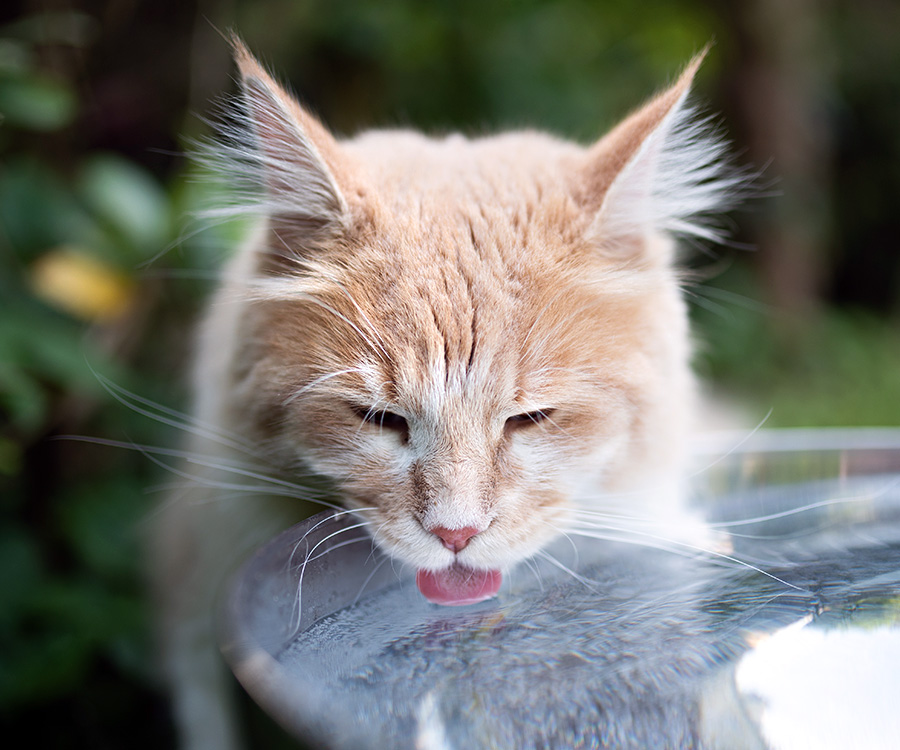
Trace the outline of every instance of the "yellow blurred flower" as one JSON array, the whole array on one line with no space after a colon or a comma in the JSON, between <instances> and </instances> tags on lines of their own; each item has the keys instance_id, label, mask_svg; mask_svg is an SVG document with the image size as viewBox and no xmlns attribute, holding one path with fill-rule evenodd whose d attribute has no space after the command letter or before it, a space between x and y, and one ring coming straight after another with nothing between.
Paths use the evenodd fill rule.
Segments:
<instances>
[{"instance_id":1,"label":"yellow blurred flower","mask_svg":"<svg viewBox=\"0 0 900 750\"><path fill-rule=\"evenodd\" d=\"M47 302L76 316L91 321L106 321L121 315L127 308L133 297L135 285L128 277L117 270L91 257L77 248L63 246L47 252L31 268L31 283L35 294Z\"/></svg>"}]
</instances>

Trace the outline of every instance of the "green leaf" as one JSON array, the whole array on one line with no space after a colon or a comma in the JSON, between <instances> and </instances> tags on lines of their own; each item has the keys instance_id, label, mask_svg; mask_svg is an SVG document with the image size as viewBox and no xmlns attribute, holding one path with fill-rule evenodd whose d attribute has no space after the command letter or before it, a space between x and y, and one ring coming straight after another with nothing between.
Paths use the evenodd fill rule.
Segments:
<instances>
[{"instance_id":1,"label":"green leaf","mask_svg":"<svg viewBox=\"0 0 900 750\"><path fill-rule=\"evenodd\" d=\"M17 526L0 529L0 633L6 632L20 615L24 605L39 585L41 577L41 568L39 552L33 540L26 530Z\"/></svg>"},{"instance_id":2,"label":"green leaf","mask_svg":"<svg viewBox=\"0 0 900 750\"><path fill-rule=\"evenodd\" d=\"M44 421L48 406L48 398L36 380L21 369L13 365L14 360L0 363L0 410L8 419L11 425L26 433L36 432ZM4 349L2 340L0 340L0 355ZM2 339L2 330L0 330L0 339Z\"/></svg>"},{"instance_id":3,"label":"green leaf","mask_svg":"<svg viewBox=\"0 0 900 750\"><path fill-rule=\"evenodd\" d=\"M13 476L17 475L22 469L23 463L23 453L22 446L14 440L0 436L0 475Z\"/></svg>"},{"instance_id":4,"label":"green leaf","mask_svg":"<svg viewBox=\"0 0 900 750\"><path fill-rule=\"evenodd\" d=\"M128 261L137 263L164 250L169 238L172 224L168 197L158 182L140 167L114 154L99 154L88 158L82 170L79 182L80 194L94 214L115 231L127 246L119 249L133 251Z\"/></svg>"},{"instance_id":5,"label":"green leaf","mask_svg":"<svg viewBox=\"0 0 900 750\"><path fill-rule=\"evenodd\" d=\"M21 76L30 70L33 65L33 54L29 46L21 41L9 38L0 38L0 74L10 77Z\"/></svg>"},{"instance_id":6,"label":"green leaf","mask_svg":"<svg viewBox=\"0 0 900 750\"><path fill-rule=\"evenodd\" d=\"M0 171L0 224L3 228L0 241L8 241L13 257L21 263L29 263L45 250L58 244L72 241L79 225L84 223L84 212L77 204L58 176L36 158L21 156L7 160Z\"/></svg>"},{"instance_id":7,"label":"green leaf","mask_svg":"<svg viewBox=\"0 0 900 750\"><path fill-rule=\"evenodd\" d=\"M60 505L60 518L61 530L82 562L94 573L107 579L129 580L137 576L139 559L138 526L148 507L147 499L131 477L113 477L105 480L83 485L65 495ZM111 456L115 455L116 448L110 448Z\"/></svg>"},{"instance_id":8,"label":"green leaf","mask_svg":"<svg viewBox=\"0 0 900 750\"><path fill-rule=\"evenodd\" d=\"M0 707L12 707L40 701L73 689L84 678L91 654L90 642L78 634L56 630L22 636L15 642L15 648L7 651L8 656L0 663Z\"/></svg>"},{"instance_id":9,"label":"green leaf","mask_svg":"<svg viewBox=\"0 0 900 750\"><path fill-rule=\"evenodd\" d=\"M72 121L76 113L77 101L72 91L60 82L35 75L25 77L0 80L0 113L7 124L27 129L46 132L61 129Z\"/></svg>"}]
</instances>

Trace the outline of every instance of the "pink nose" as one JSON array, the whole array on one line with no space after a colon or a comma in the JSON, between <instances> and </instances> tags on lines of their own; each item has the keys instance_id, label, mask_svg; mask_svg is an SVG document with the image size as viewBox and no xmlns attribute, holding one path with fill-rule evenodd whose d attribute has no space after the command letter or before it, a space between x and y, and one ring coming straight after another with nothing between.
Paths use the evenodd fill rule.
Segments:
<instances>
[{"instance_id":1,"label":"pink nose","mask_svg":"<svg viewBox=\"0 0 900 750\"><path fill-rule=\"evenodd\" d=\"M466 547L470 539L479 533L479 529L472 527L465 527L458 529L448 529L444 527L438 526L429 530L441 539L444 546L455 553L460 551Z\"/></svg>"}]
</instances>

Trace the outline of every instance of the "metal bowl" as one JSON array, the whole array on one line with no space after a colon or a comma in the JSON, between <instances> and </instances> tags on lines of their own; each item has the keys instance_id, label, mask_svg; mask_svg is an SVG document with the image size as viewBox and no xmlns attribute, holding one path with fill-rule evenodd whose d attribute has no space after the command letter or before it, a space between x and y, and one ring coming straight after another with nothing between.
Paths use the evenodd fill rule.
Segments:
<instances>
[{"instance_id":1,"label":"metal bowl","mask_svg":"<svg viewBox=\"0 0 900 750\"><path fill-rule=\"evenodd\" d=\"M351 514L323 513L277 536L243 566L233 583L223 617L222 649L235 674L253 698L291 733L323 748L724 748L889 748L900 738L900 506L900 430L760 432L749 437L717 436L697 445L693 496L712 526L728 534L732 549L715 553L664 543L563 539L542 556L513 570L495 599L467 607L447 608L427 603L416 588L413 574L380 555Z\"/></svg>"}]
</instances>

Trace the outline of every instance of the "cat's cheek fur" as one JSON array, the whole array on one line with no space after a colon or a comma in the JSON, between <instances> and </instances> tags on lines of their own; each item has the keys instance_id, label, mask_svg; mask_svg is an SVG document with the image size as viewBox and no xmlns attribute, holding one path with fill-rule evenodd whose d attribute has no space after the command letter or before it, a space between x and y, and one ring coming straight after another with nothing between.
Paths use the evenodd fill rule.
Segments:
<instances>
[{"instance_id":1,"label":"cat's cheek fur","mask_svg":"<svg viewBox=\"0 0 900 750\"><path fill-rule=\"evenodd\" d=\"M422 478L417 467L421 462L412 449L390 434L365 434L368 428L359 428L357 443L314 448L307 444L302 451L308 465L318 472L335 479L348 506L369 509L364 513L377 543L389 554L418 569L441 570L457 561L472 568L505 569L533 554L558 533L559 510L570 496L572 491L559 489L572 466L567 453L548 449L541 435L520 438L514 458L474 461L470 472L461 474L452 470L453 459L448 459L444 468L433 469L429 478ZM454 556L429 529L439 526L454 528L473 525L482 529L463 550Z\"/></svg>"}]
</instances>

